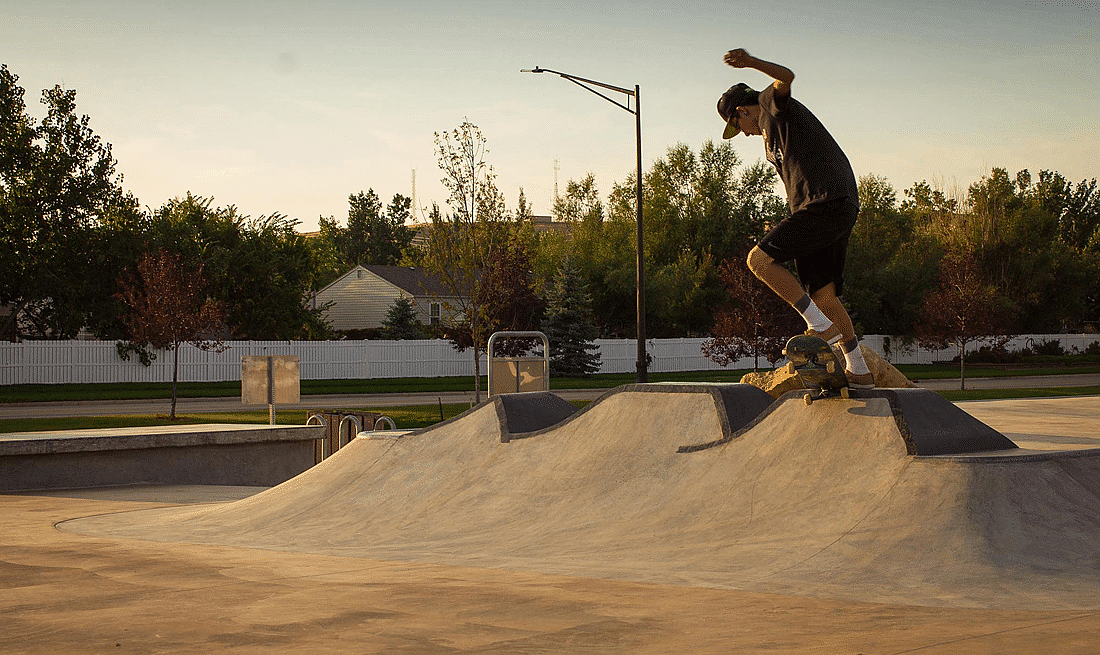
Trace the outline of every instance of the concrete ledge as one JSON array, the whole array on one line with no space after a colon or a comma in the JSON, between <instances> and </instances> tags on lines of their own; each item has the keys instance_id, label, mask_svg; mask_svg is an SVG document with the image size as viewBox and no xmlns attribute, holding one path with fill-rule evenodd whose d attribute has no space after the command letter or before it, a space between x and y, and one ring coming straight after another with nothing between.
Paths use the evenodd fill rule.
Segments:
<instances>
[{"instance_id":1,"label":"concrete ledge","mask_svg":"<svg viewBox=\"0 0 1100 655\"><path fill-rule=\"evenodd\" d=\"M245 486L275 486L315 465L315 440L325 437L322 426L216 425L162 426L0 434L0 490L8 491L148 484L188 484Z\"/></svg>"},{"instance_id":2,"label":"concrete ledge","mask_svg":"<svg viewBox=\"0 0 1100 655\"><path fill-rule=\"evenodd\" d=\"M885 398L889 403L901 438L910 456L936 456L1016 450L1016 444L999 432L966 413L938 394L929 390L916 388L878 389L869 390L850 390L850 399ZM742 412L743 417L752 419L718 440L683 446L677 450L681 453L691 453L722 445L752 429L770 414L779 410L788 402L802 402L802 398L811 391L800 389L786 393L773 404L755 412ZM847 402L837 396L821 402Z\"/></svg>"}]
</instances>

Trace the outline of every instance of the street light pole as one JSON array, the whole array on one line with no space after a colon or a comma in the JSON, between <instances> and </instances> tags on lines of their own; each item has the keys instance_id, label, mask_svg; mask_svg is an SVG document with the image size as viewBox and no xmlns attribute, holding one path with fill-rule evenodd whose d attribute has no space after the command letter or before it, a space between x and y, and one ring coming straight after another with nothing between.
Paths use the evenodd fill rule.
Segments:
<instances>
[{"instance_id":1,"label":"street light pole","mask_svg":"<svg viewBox=\"0 0 1100 655\"><path fill-rule=\"evenodd\" d=\"M637 342L636 382L641 383L648 382L648 358L646 352L644 249L642 166L641 116L640 107L640 87L636 84L632 90L536 66L534 69L525 69L520 72L535 73L553 73L582 87L634 115L636 120L636 152L637 158L636 181L636 218L637 234L636 257ZM597 90L593 86L627 95L626 104L618 101ZM629 108L629 97L634 97L634 109Z\"/></svg>"}]
</instances>

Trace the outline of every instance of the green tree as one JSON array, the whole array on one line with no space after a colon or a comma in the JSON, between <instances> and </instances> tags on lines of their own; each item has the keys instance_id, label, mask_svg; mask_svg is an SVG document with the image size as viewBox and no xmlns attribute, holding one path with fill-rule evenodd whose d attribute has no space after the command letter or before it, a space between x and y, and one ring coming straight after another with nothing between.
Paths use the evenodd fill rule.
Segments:
<instances>
[{"instance_id":1,"label":"green tree","mask_svg":"<svg viewBox=\"0 0 1100 655\"><path fill-rule=\"evenodd\" d=\"M459 325L452 326L452 341L459 352L472 348L475 385L475 402L481 402L480 356L493 329L492 308L484 302L492 295L482 289L493 278L485 274L508 247L509 228L503 197L495 185L495 174L486 160L486 140L479 128L466 120L457 129L435 136L437 160L443 175L442 181L449 192L450 215L446 217L435 206L431 215L432 224L424 232L424 247L421 257L422 265L442 282L451 300L446 301L448 313L460 317Z\"/></svg>"},{"instance_id":2,"label":"green tree","mask_svg":"<svg viewBox=\"0 0 1100 655\"><path fill-rule=\"evenodd\" d=\"M1054 218L1057 224L1058 244L1050 244L1059 268L1054 282L1056 289L1048 300L1047 317L1054 315L1051 323L1064 329L1093 329L1100 324L1100 196L1095 179L1083 181L1075 186L1058 173L1044 170L1039 173L1037 184L1025 187L1026 200Z\"/></svg>"},{"instance_id":3,"label":"green tree","mask_svg":"<svg viewBox=\"0 0 1100 655\"><path fill-rule=\"evenodd\" d=\"M588 173L585 177L578 181L571 180L567 181L565 194L556 197L551 212L555 220L563 222L602 221L604 217L604 207L600 198L594 174Z\"/></svg>"},{"instance_id":4,"label":"green tree","mask_svg":"<svg viewBox=\"0 0 1100 655\"><path fill-rule=\"evenodd\" d=\"M646 284L647 322L649 335L656 338L665 338L702 335L709 333L714 321L715 312L725 297L718 282L717 268L709 252L698 256L685 247L675 261L656 267L647 275Z\"/></svg>"},{"instance_id":5,"label":"green tree","mask_svg":"<svg viewBox=\"0 0 1100 655\"><path fill-rule=\"evenodd\" d=\"M103 245L96 232L109 213L136 213L137 201L123 191L110 146L90 129L90 117L76 114L76 91L55 87L41 93L47 114L38 125L27 113L18 79L5 65L0 66L0 228L5 236L0 242L0 303L13 306L11 332L22 332L32 337L69 338L89 323L90 313L104 298L100 290L111 285L104 278L100 252L95 247Z\"/></svg>"},{"instance_id":6,"label":"green tree","mask_svg":"<svg viewBox=\"0 0 1100 655\"><path fill-rule=\"evenodd\" d=\"M521 187L519 190L514 220L519 223L529 222L533 220L533 215L532 210L526 198L523 188Z\"/></svg>"},{"instance_id":7,"label":"green tree","mask_svg":"<svg viewBox=\"0 0 1100 655\"><path fill-rule=\"evenodd\" d=\"M870 174L859 178L860 213L851 235L845 270L844 299L857 330L864 333L913 336L922 308L923 298L935 285L943 250L934 238L917 230L917 219L914 212L899 210L896 193L886 178Z\"/></svg>"},{"instance_id":8,"label":"green tree","mask_svg":"<svg viewBox=\"0 0 1100 655\"><path fill-rule=\"evenodd\" d=\"M381 202L372 188L367 191L349 196L348 226L340 235L338 242L344 255L346 268L365 264L396 265L400 260L403 252L411 242L414 232L404 224L410 217L411 198L396 194L384 212Z\"/></svg>"},{"instance_id":9,"label":"green tree","mask_svg":"<svg viewBox=\"0 0 1100 655\"><path fill-rule=\"evenodd\" d=\"M382 325L382 333L384 338L393 340L414 339L421 339L424 333L424 327L417 318L415 308L411 299L405 296L399 296L388 309Z\"/></svg>"},{"instance_id":10,"label":"green tree","mask_svg":"<svg viewBox=\"0 0 1100 655\"><path fill-rule=\"evenodd\" d=\"M646 231L646 249L658 267L675 262L685 248L697 257L709 252L718 262L743 257L769 227L786 215L786 203L773 191L778 178L773 166L764 162L742 167L742 161L728 141L717 145L709 139L696 153L685 143L670 147L665 156L657 160L645 176L644 193L644 211ZM613 215L622 215L623 202L612 202ZM618 199L624 196L612 192Z\"/></svg>"},{"instance_id":11,"label":"green tree","mask_svg":"<svg viewBox=\"0 0 1100 655\"><path fill-rule=\"evenodd\" d=\"M321 216L318 221L319 227L318 233L307 241L313 253L314 268L312 290L317 291L332 283L348 270L340 246L343 230L337 223L334 217L327 217Z\"/></svg>"},{"instance_id":12,"label":"green tree","mask_svg":"<svg viewBox=\"0 0 1100 655\"><path fill-rule=\"evenodd\" d=\"M549 264L550 271L556 271L567 257L572 257L579 272L591 293L601 334L610 337L623 337L634 336L636 328L636 226L633 215L628 219L618 218L598 219L594 216L575 225L569 238L561 244L559 259Z\"/></svg>"},{"instance_id":13,"label":"green tree","mask_svg":"<svg viewBox=\"0 0 1100 655\"><path fill-rule=\"evenodd\" d=\"M739 157L727 141L717 145L709 140L696 152L684 144L675 145L645 173L643 188L643 213L645 217L646 320L650 336L678 336L707 333L724 295L716 272L721 261L741 260L766 229L785 213L785 203L773 192L777 178L773 167L765 162L742 167ZM636 326L636 188L633 174L624 182L614 184L605 204L601 199L594 176L590 174L578 181L570 180L553 207L554 219L572 224L570 233L542 233L533 240L537 286L544 294L565 258L570 257L592 294L600 333L608 337L633 336Z\"/></svg>"},{"instance_id":14,"label":"green tree","mask_svg":"<svg viewBox=\"0 0 1100 655\"><path fill-rule=\"evenodd\" d=\"M346 268L364 264L379 263L371 261L374 233L382 221L382 204L374 190L370 188L367 193L361 192L349 196L349 207L347 227L343 233L341 246L344 254Z\"/></svg>"},{"instance_id":15,"label":"green tree","mask_svg":"<svg viewBox=\"0 0 1100 655\"><path fill-rule=\"evenodd\" d=\"M236 338L260 340L326 339L332 334L320 308L309 307L305 300L314 286L315 256L306 239L296 231L297 221L276 213L254 219L245 219L241 225L239 238L226 276L219 285L219 297L227 308L227 319Z\"/></svg>"},{"instance_id":16,"label":"green tree","mask_svg":"<svg viewBox=\"0 0 1100 655\"><path fill-rule=\"evenodd\" d=\"M543 330L550 343L550 365L552 375L581 376L599 372L601 363L598 347L594 343L599 334L592 308L592 301L585 284L571 260L567 259L560 269L548 294L546 315L543 321Z\"/></svg>"},{"instance_id":17,"label":"green tree","mask_svg":"<svg viewBox=\"0 0 1100 655\"><path fill-rule=\"evenodd\" d=\"M1072 236L1068 242L1063 239L1060 220L1064 211L1043 198L1036 185L1027 170L1020 171L1013 180L1004 169L994 168L990 175L971 185L968 196L969 214L966 218L979 227L980 236L975 253L987 277L1013 306L1020 331L1051 332L1064 330L1086 311L1083 290L1089 286L1089 262L1082 252L1074 248Z\"/></svg>"},{"instance_id":18,"label":"green tree","mask_svg":"<svg viewBox=\"0 0 1100 655\"><path fill-rule=\"evenodd\" d=\"M1081 182L1074 186L1063 203L1046 209L1058 219L1060 236L1063 242L1070 247L1080 251L1086 250L1090 243L1095 243L1100 232L1100 194L1097 190L1097 182L1095 178L1091 180ZM1050 174L1044 170L1040 178L1042 183L1043 174Z\"/></svg>"},{"instance_id":19,"label":"green tree","mask_svg":"<svg viewBox=\"0 0 1100 655\"><path fill-rule=\"evenodd\" d=\"M330 334L320 309L307 306L306 299L314 285L315 265L314 252L304 238L294 229L297 222L280 214L274 214L253 219L239 214L234 206L215 207L212 199L188 195L170 200L152 214L147 235L150 244L178 255L185 266L202 269L210 287L209 294L224 304L227 324L235 338L263 340L326 338Z\"/></svg>"},{"instance_id":20,"label":"green tree","mask_svg":"<svg viewBox=\"0 0 1100 655\"><path fill-rule=\"evenodd\" d=\"M643 195L645 226L645 244L647 328L652 336L678 336L708 332L724 296L716 269L724 261L742 261L753 244L786 213L785 204L773 191L777 179L774 168L764 162L745 167L728 141L718 145L708 140L697 153L683 143L672 147L646 174ZM633 227L635 196L632 178L626 184L614 186L608 202L610 223L623 222ZM633 298L630 286L618 288L619 298ZM615 253L620 266L627 264L626 252ZM617 279L620 283L628 279L621 267ZM595 280L589 279L595 296L600 290Z\"/></svg>"},{"instance_id":21,"label":"green tree","mask_svg":"<svg viewBox=\"0 0 1100 655\"><path fill-rule=\"evenodd\" d=\"M86 312L85 327L100 339L124 339L128 329L121 317L127 312L117 294L117 281L120 276L134 275L139 260L149 247L146 240L148 216L134 204L127 203L109 208L101 218L98 226L90 231L87 255L91 263L91 271L85 284L81 291Z\"/></svg>"}]
</instances>

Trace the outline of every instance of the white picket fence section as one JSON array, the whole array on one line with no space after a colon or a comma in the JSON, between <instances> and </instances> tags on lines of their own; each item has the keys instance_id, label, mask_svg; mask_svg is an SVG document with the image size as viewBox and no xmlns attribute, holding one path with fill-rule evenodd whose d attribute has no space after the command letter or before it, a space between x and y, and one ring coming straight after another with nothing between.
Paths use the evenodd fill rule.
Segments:
<instances>
[{"instance_id":1,"label":"white picket fence section","mask_svg":"<svg viewBox=\"0 0 1100 655\"><path fill-rule=\"evenodd\" d=\"M879 335L865 335L860 343L875 351L893 364L930 364L939 362L950 361L959 354L956 346L943 349L929 349L921 348L914 343L907 345L898 338ZM1093 342L1100 342L1100 334L1033 334L1016 336L1008 342L1005 347L1009 352L1019 351L1025 348L1033 349L1040 344L1051 341L1059 342L1067 353L1083 353ZM967 345L967 353L974 351L987 343L979 341Z\"/></svg>"},{"instance_id":2,"label":"white picket fence section","mask_svg":"<svg viewBox=\"0 0 1100 655\"><path fill-rule=\"evenodd\" d=\"M228 342L223 352L204 351L185 343L180 349L179 380L192 382L239 381L242 355L299 355L302 379L374 379L408 377L439 377L471 375L472 352L456 352L446 340L405 341L250 341ZM30 341L19 343L0 343L0 385L126 382L162 382L172 379L172 353L158 352L151 366L144 366L133 356L127 361L120 360L114 341ZM700 350L705 338L647 340L651 372L693 371L752 368L752 357L723 368L705 357ZM861 342L893 362L926 364L952 359L957 353L955 349L931 350L914 347L904 348L898 339L870 334ZM636 369L637 342L633 340L597 340L603 373L633 373ZM1008 346L1011 351L1057 339L1067 351L1084 351L1099 335L1074 335L1028 335L1015 338ZM481 372L488 370L482 356ZM762 357L761 366L769 366Z\"/></svg>"}]
</instances>

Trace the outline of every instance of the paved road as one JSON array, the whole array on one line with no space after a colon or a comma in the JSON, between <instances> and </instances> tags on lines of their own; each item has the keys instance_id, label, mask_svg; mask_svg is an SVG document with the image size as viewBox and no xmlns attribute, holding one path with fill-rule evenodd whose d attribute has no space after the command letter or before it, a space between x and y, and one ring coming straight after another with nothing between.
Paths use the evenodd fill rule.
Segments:
<instances>
[{"instance_id":1,"label":"paved road","mask_svg":"<svg viewBox=\"0 0 1100 655\"><path fill-rule=\"evenodd\" d=\"M155 400L133 400L15 403L0 404L0 419L97 416L138 415L169 413L171 401L159 399ZM472 392L447 392L443 393L414 393L323 395L303 396L302 403L294 407L311 409L360 408L378 408L413 405L452 404L471 403L473 396ZM1100 384L1100 374L1069 374L1048 376L1032 376L968 379L965 386L969 389L1096 386ZM217 398L186 398L177 400L177 413L212 413L238 411L245 409L264 409L256 406L244 407L236 396ZM605 393L607 389L583 389L579 390L554 390L556 394L568 400L592 400ZM959 379L917 381L918 386L934 390L946 390L959 389Z\"/></svg>"}]
</instances>

